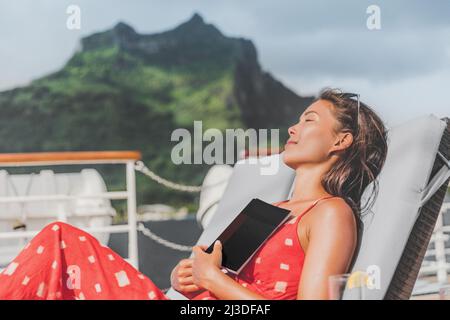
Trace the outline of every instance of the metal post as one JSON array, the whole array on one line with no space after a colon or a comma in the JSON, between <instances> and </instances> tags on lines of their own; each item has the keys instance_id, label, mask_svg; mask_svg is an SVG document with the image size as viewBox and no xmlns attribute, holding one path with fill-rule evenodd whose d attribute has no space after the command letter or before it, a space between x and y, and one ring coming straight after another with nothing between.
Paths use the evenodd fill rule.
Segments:
<instances>
[{"instance_id":1,"label":"metal post","mask_svg":"<svg viewBox=\"0 0 450 320\"><path fill-rule=\"evenodd\" d=\"M129 239L128 248L128 258L130 263L137 269L139 269L138 250L137 218L136 205L136 186L134 165L134 161L128 161L126 164L126 187L128 195L127 200L128 225L129 227L128 235Z\"/></svg>"}]
</instances>

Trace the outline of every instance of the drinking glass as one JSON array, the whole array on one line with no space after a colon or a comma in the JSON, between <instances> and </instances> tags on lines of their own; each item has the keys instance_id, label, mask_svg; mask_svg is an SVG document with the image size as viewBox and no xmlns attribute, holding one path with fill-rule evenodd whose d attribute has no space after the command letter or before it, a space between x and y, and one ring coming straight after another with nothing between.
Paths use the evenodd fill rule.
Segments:
<instances>
[{"instance_id":1,"label":"drinking glass","mask_svg":"<svg viewBox=\"0 0 450 320\"><path fill-rule=\"evenodd\" d=\"M367 274L364 272L355 272L353 273L349 273L334 275L329 277L328 290L329 288L329 300L343 300L343 298L353 300L364 300L367 287Z\"/></svg>"}]
</instances>

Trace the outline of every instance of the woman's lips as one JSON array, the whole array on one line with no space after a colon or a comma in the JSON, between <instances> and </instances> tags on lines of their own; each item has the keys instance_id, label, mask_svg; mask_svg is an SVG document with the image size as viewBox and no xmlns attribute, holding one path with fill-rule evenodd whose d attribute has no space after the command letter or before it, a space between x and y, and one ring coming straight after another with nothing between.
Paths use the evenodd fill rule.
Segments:
<instances>
[{"instance_id":1,"label":"woman's lips","mask_svg":"<svg viewBox=\"0 0 450 320\"><path fill-rule=\"evenodd\" d=\"M297 143L293 141L289 141L284 145L286 146L292 144L297 144Z\"/></svg>"}]
</instances>

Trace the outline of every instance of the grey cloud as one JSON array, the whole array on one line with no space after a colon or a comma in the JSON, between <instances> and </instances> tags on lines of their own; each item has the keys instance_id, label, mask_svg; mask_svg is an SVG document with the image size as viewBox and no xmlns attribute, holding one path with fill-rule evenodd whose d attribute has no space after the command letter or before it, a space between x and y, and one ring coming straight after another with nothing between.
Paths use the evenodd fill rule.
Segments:
<instances>
[{"instance_id":1,"label":"grey cloud","mask_svg":"<svg viewBox=\"0 0 450 320\"><path fill-rule=\"evenodd\" d=\"M253 23L251 27L266 35L288 35L300 32L331 31L340 31L344 32L350 29L356 31L365 29L368 15L365 9L374 3L380 7L383 27L390 30L401 29L411 30L441 27L450 25L448 14L450 13L450 1L444 0L437 0L432 3L421 0L398 0L394 1L352 0L341 1L329 0L302 1L296 0L273 1L269 0L259 0L257 5L251 1L244 1L231 0L234 5L221 11L221 15L228 15L230 19L236 10L245 11L251 13ZM245 28L245 21L234 21L236 27Z\"/></svg>"},{"instance_id":2,"label":"grey cloud","mask_svg":"<svg viewBox=\"0 0 450 320\"><path fill-rule=\"evenodd\" d=\"M450 31L412 33L381 31L367 31L342 33L324 32L308 34L304 33L280 40L275 43L273 41L261 44L263 58L266 68L290 75L297 74L315 77L326 76L333 76L362 78L373 81L390 81L411 76L428 74L443 68L449 68L448 50L449 46Z\"/></svg>"},{"instance_id":3,"label":"grey cloud","mask_svg":"<svg viewBox=\"0 0 450 320\"><path fill-rule=\"evenodd\" d=\"M432 3L418 0L376 1L381 7L382 30L370 32L366 28L366 8L375 1L355 0L340 1L330 0L303 1L297 0L258 0L248 1L236 0L216 1L156 0L136 0L128 2L117 0L32 0L12 1L0 0L0 69L5 70L0 76L0 87L13 86L57 69L70 57L81 36L109 28L120 20L131 24L138 32L149 33L168 29L187 19L196 11L203 15L206 21L212 23L229 36L242 36L253 40L257 47L263 67L275 75L284 74L291 76L298 74L318 77L325 76L357 78L364 77L374 81L393 80L431 72L448 66L448 48L450 40L450 1L436 0ZM74 2L82 8L82 31L70 32L65 27L65 8Z\"/></svg>"}]
</instances>

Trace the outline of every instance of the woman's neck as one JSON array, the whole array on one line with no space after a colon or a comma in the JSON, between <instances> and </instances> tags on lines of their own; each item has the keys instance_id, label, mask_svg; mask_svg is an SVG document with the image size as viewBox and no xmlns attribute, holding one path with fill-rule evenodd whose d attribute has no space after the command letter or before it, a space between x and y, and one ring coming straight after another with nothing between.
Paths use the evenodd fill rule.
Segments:
<instances>
[{"instance_id":1,"label":"woman's neck","mask_svg":"<svg viewBox=\"0 0 450 320\"><path fill-rule=\"evenodd\" d=\"M330 195L323 187L321 181L322 176L328 171L320 166L313 166L315 167L301 168L297 168L296 173L294 189L290 202L302 202L313 201L319 198Z\"/></svg>"}]
</instances>

